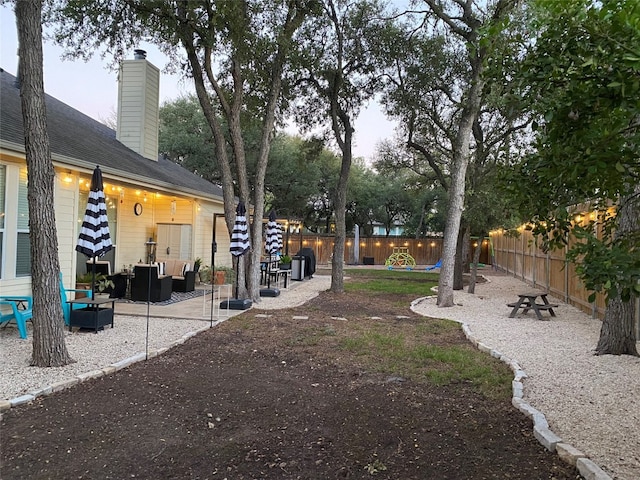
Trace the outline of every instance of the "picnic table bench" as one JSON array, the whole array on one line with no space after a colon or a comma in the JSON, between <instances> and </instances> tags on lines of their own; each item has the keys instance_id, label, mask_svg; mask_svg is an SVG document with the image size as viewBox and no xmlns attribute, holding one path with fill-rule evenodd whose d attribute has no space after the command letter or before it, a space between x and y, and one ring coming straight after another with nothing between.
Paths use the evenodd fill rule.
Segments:
<instances>
[{"instance_id":1,"label":"picnic table bench","mask_svg":"<svg viewBox=\"0 0 640 480\"><path fill-rule=\"evenodd\" d=\"M514 318L520 309L522 309L522 313L526 314L529 310L533 310L539 320L544 320L542 313L544 311L548 311L550 315L555 317L556 315L553 309L559 306L556 304L551 304L547 298L548 294L539 292L530 292L526 293L518 294L519 298L517 302L506 304L513 309L509 315L510 318ZM542 303L535 302L539 296L542 302Z\"/></svg>"}]
</instances>

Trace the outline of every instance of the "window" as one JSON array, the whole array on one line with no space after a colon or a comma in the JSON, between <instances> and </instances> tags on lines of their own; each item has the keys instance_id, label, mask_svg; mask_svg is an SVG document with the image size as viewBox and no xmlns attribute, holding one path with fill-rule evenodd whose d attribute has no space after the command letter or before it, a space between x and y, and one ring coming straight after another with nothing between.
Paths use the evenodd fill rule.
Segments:
<instances>
[{"instance_id":1,"label":"window","mask_svg":"<svg viewBox=\"0 0 640 480\"><path fill-rule=\"evenodd\" d=\"M3 272L3 252L5 251L4 247L5 231L5 221L6 203L5 199L6 191L6 168L4 165L0 165L0 278L2 278Z\"/></svg>"},{"instance_id":2,"label":"window","mask_svg":"<svg viewBox=\"0 0 640 480\"><path fill-rule=\"evenodd\" d=\"M27 172L27 168L21 168L19 176L18 193L17 237L16 254L16 277L31 275L30 240L29 225L29 214L27 194L28 189Z\"/></svg>"}]
</instances>

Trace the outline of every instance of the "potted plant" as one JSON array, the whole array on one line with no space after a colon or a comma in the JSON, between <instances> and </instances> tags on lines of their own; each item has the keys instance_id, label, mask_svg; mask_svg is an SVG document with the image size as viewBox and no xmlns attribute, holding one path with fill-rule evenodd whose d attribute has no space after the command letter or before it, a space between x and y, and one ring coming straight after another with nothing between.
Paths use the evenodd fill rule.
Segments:
<instances>
[{"instance_id":1,"label":"potted plant","mask_svg":"<svg viewBox=\"0 0 640 480\"><path fill-rule=\"evenodd\" d=\"M211 275L211 268L208 266L202 266L199 270L198 274L201 282L207 283L210 281Z\"/></svg>"},{"instance_id":2,"label":"potted plant","mask_svg":"<svg viewBox=\"0 0 640 480\"><path fill-rule=\"evenodd\" d=\"M78 274L76 277L76 284L75 288L81 290L90 290L92 285L92 273L87 273L85 274ZM75 298L85 297L84 292L76 292Z\"/></svg>"},{"instance_id":3,"label":"potted plant","mask_svg":"<svg viewBox=\"0 0 640 480\"><path fill-rule=\"evenodd\" d=\"M217 285L221 285L225 283L226 272L224 268L225 267L216 267L214 276L215 280L214 283Z\"/></svg>"},{"instance_id":4,"label":"potted plant","mask_svg":"<svg viewBox=\"0 0 640 480\"><path fill-rule=\"evenodd\" d=\"M283 270L290 270L291 268L291 262L292 260L290 256L285 254L280 257L279 262L279 268Z\"/></svg>"},{"instance_id":5,"label":"potted plant","mask_svg":"<svg viewBox=\"0 0 640 480\"><path fill-rule=\"evenodd\" d=\"M197 285L201 283L202 279L200 275L200 268L202 263L202 259L198 256L194 261L193 267L193 271L196 273L195 277Z\"/></svg>"},{"instance_id":6,"label":"potted plant","mask_svg":"<svg viewBox=\"0 0 640 480\"><path fill-rule=\"evenodd\" d=\"M90 272L83 274L78 274L76 278L76 289L91 290L93 284L97 293L103 293L108 288L114 288L114 282L107 277L106 275L98 273L94 274ZM83 297L82 293L76 294L76 298Z\"/></svg>"},{"instance_id":7,"label":"potted plant","mask_svg":"<svg viewBox=\"0 0 640 480\"><path fill-rule=\"evenodd\" d=\"M113 281L103 274L96 274L96 280L95 287L98 293L102 294L107 288L114 289L115 285Z\"/></svg>"},{"instance_id":8,"label":"potted plant","mask_svg":"<svg viewBox=\"0 0 640 480\"><path fill-rule=\"evenodd\" d=\"M235 280L235 273L233 269L229 267L223 266L215 266L215 284L222 285L220 284L231 283Z\"/></svg>"}]
</instances>

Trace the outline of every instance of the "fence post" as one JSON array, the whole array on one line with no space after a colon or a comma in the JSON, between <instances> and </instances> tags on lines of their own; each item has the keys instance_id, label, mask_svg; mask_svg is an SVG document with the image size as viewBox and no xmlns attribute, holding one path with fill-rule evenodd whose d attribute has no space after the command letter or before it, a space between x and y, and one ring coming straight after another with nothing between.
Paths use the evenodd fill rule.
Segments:
<instances>
[{"instance_id":1,"label":"fence post","mask_svg":"<svg viewBox=\"0 0 640 480\"><path fill-rule=\"evenodd\" d=\"M545 278L546 276L545 283L546 283L545 287L547 292L551 291L550 290L550 264L551 266L550 252L548 251L546 255L546 273Z\"/></svg>"},{"instance_id":2,"label":"fence post","mask_svg":"<svg viewBox=\"0 0 640 480\"><path fill-rule=\"evenodd\" d=\"M568 262L566 258L568 251L568 246L564 246L564 264L565 275L564 288L565 300L564 298L565 303L568 303L570 298L569 285L569 273Z\"/></svg>"},{"instance_id":3,"label":"fence post","mask_svg":"<svg viewBox=\"0 0 640 480\"><path fill-rule=\"evenodd\" d=\"M526 278L525 271L525 249L526 251L525 244L526 244L525 239L525 230L523 230L522 235L522 247L521 245L522 251L521 260L522 280L525 281L525 276Z\"/></svg>"},{"instance_id":4,"label":"fence post","mask_svg":"<svg viewBox=\"0 0 640 480\"><path fill-rule=\"evenodd\" d=\"M535 243L533 243L534 249L533 247L532 254L532 279L534 288L537 288L537 248L535 247Z\"/></svg>"}]
</instances>

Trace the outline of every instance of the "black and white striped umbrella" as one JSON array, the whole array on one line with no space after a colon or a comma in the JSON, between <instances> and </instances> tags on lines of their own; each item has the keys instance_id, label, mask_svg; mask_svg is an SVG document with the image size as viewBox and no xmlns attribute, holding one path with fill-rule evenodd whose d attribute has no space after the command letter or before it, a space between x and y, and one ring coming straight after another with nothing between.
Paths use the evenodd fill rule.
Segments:
<instances>
[{"instance_id":1,"label":"black and white striped umbrella","mask_svg":"<svg viewBox=\"0 0 640 480\"><path fill-rule=\"evenodd\" d=\"M278 229L278 251L282 251L283 247L283 242L282 227L280 224L276 224Z\"/></svg>"},{"instance_id":2,"label":"black and white striped umbrella","mask_svg":"<svg viewBox=\"0 0 640 480\"><path fill-rule=\"evenodd\" d=\"M85 213L78 240L75 250L94 260L93 265L93 278L95 283L95 261L97 257L101 257L113 248L110 236L103 185L102 173L98 166L94 169Z\"/></svg>"},{"instance_id":3,"label":"black and white striped umbrella","mask_svg":"<svg viewBox=\"0 0 640 480\"><path fill-rule=\"evenodd\" d=\"M265 246L265 250L267 254L277 254L282 248L282 236L281 231L276 219L275 211L272 210L269 215L269 220L266 226Z\"/></svg>"},{"instance_id":4,"label":"black and white striped umbrella","mask_svg":"<svg viewBox=\"0 0 640 480\"><path fill-rule=\"evenodd\" d=\"M249 250L250 245L246 214L246 208L242 200L238 205L236 211L236 216L231 237L230 249L230 253L234 256L238 257L244 254Z\"/></svg>"}]
</instances>

